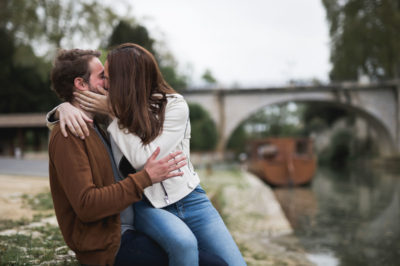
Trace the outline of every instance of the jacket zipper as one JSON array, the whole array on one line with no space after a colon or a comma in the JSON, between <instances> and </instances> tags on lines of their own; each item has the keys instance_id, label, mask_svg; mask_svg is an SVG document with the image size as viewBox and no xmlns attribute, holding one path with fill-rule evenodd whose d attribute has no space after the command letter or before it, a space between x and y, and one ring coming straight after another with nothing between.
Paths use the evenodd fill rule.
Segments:
<instances>
[{"instance_id":1,"label":"jacket zipper","mask_svg":"<svg viewBox=\"0 0 400 266\"><path fill-rule=\"evenodd\" d=\"M165 201L168 206L170 203L169 199L168 194L163 183L164 182L160 182L162 188L164 192L164 201ZM189 117L188 117L185 130L184 134L184 138L185 137L188 124L189 120ZM183 150L183 144L181 141L181 150ZM177 170L180 172L183 170L179 169ZM186 156L186 159L188 159L188 156ZM190 171L190 167L188 167Z\"/></svg>"},{"instance_id":2,"label":"jacket zipper","mask_svg":"<svg viewBox=\"0 0 400 266\"><path fill-rule=\"evenodd\" d=\"M164 196L164 201L167 202L165 203L169 205L170 203L168 196L168 194L164 186L163 182L160 182L160 183L165 195Z\"/></svg>"}]
</instances>

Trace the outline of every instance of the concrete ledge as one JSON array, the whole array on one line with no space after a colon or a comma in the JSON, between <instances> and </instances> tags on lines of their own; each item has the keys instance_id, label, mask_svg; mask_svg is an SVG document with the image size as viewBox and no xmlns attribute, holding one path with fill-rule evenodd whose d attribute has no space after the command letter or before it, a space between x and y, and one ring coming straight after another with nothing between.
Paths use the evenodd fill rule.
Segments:
<instances>
[{"instance_id":1,"label":"concrete ledge","mask_svg":"<svg viewBox=\"0 0 400 266\"><path fill-rule=\"evenodd\" d=\"M226 200L226 205L223 212L228 224L232 224L232 230L240 232L240 234L247 234L256 233L265 237L274 237L292 233L293 231L280 206L271 188L265 184L255 176L247 172L243 171L242 174L244 180L248 186L247 188L242 187L228 186L223 189L223 196Z\"/></svg>"},{"instance_id":2,"label":"concrete ledge","mask_svg":"<svg viewBox=\"0 0 400 266\"><path fill-rule=\"evenodd\" d=\"M305 252L297 239L292 233L293 231L281 208L272 189L256 177L245 171L215 171L211 173L200 172L202 183L212 201L221 214L225 222L241 251L246 261L249 266L281 265L294 266L304 266L315 265L308 260Z\"/></svg>"}]
</instances>

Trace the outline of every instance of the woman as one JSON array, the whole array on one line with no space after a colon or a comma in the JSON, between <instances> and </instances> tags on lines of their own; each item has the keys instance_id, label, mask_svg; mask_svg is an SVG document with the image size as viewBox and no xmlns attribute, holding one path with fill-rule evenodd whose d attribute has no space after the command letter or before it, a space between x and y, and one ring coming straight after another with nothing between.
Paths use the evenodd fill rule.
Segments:
<instances>
[{"instance_id":1,"label":"woman","mask_svg":"<svg viewBox=\"0 0 400 266\"><path fill-rule=\"evenodd\" d=\"M189 109L183 97L175 92L164 80L153 56L146 50L138 45L128 43L119 46L109 53L105 65L104 74L109 92L109 101L112 111L115 117L109 126L108 131L123 154L136 169L141 169L149 155L159 146L161 150L161 156L181 149L187 158L187 166L180 169L185 173L180 177L170 179L145 189L145 199L135 204L135 228L147 234L157 242L167 251L170 265L198 265L198 248L218 255L230 265L245 265L244 259L217 211L214 208L199 184L199 178L190 161L190 132ZM81 102L83 108L88 107L89 111L93 111L93 104L100 106L107 106L103 101L98 102L99 96L87 93L83 95L76 95Z\"/></svg>"}]
</instances>

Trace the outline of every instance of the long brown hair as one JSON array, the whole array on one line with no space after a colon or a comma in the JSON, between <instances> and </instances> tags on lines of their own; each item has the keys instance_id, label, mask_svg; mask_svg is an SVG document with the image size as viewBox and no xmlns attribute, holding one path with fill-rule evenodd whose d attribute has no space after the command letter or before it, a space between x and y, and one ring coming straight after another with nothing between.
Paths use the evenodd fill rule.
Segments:
<instances>
[{"instance_id":1,"label":"long brown hair","mask_svg":"<svg viewBox=\"0 0 400 266\"><path fill-rule=\"evenodd\" d=\"M109 97L113 112L119 120L119 126L140 137L144 145L154 140L162 132L167 102L166 94L176 93L167 83L164 79L160 71L154 56L144 48L136 44L130 43L125 43L117 47L110 52L107 57L109 76Z\"/></svg>"}]
</instances>

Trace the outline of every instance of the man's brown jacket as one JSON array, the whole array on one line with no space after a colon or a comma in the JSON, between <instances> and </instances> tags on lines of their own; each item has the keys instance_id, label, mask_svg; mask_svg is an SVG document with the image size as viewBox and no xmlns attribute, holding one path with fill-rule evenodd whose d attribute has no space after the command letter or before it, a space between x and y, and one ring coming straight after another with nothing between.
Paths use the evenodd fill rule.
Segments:
<instances>
[{"instance_id":1,"label":"man's brown jacket","mask_svg":"<svg viewBox=\"0 0 400 266\"><path fill-rule=\"evenodd\" d=\"M102 141L94 129L90 127L90 136L82 140L70 134L66 139L61 133L60 126L56 125L52 130L49 143L49 174L51 191L58 223L66 243L75 253L80 263L92 265L112 265L119 247L121 234L119 213L131 204L142 199L143 189L151 185L151 181L146 171L142 170L136 174L132 174L122 181L115 183L109 155Z\"/></svg>"}]
</instances>

